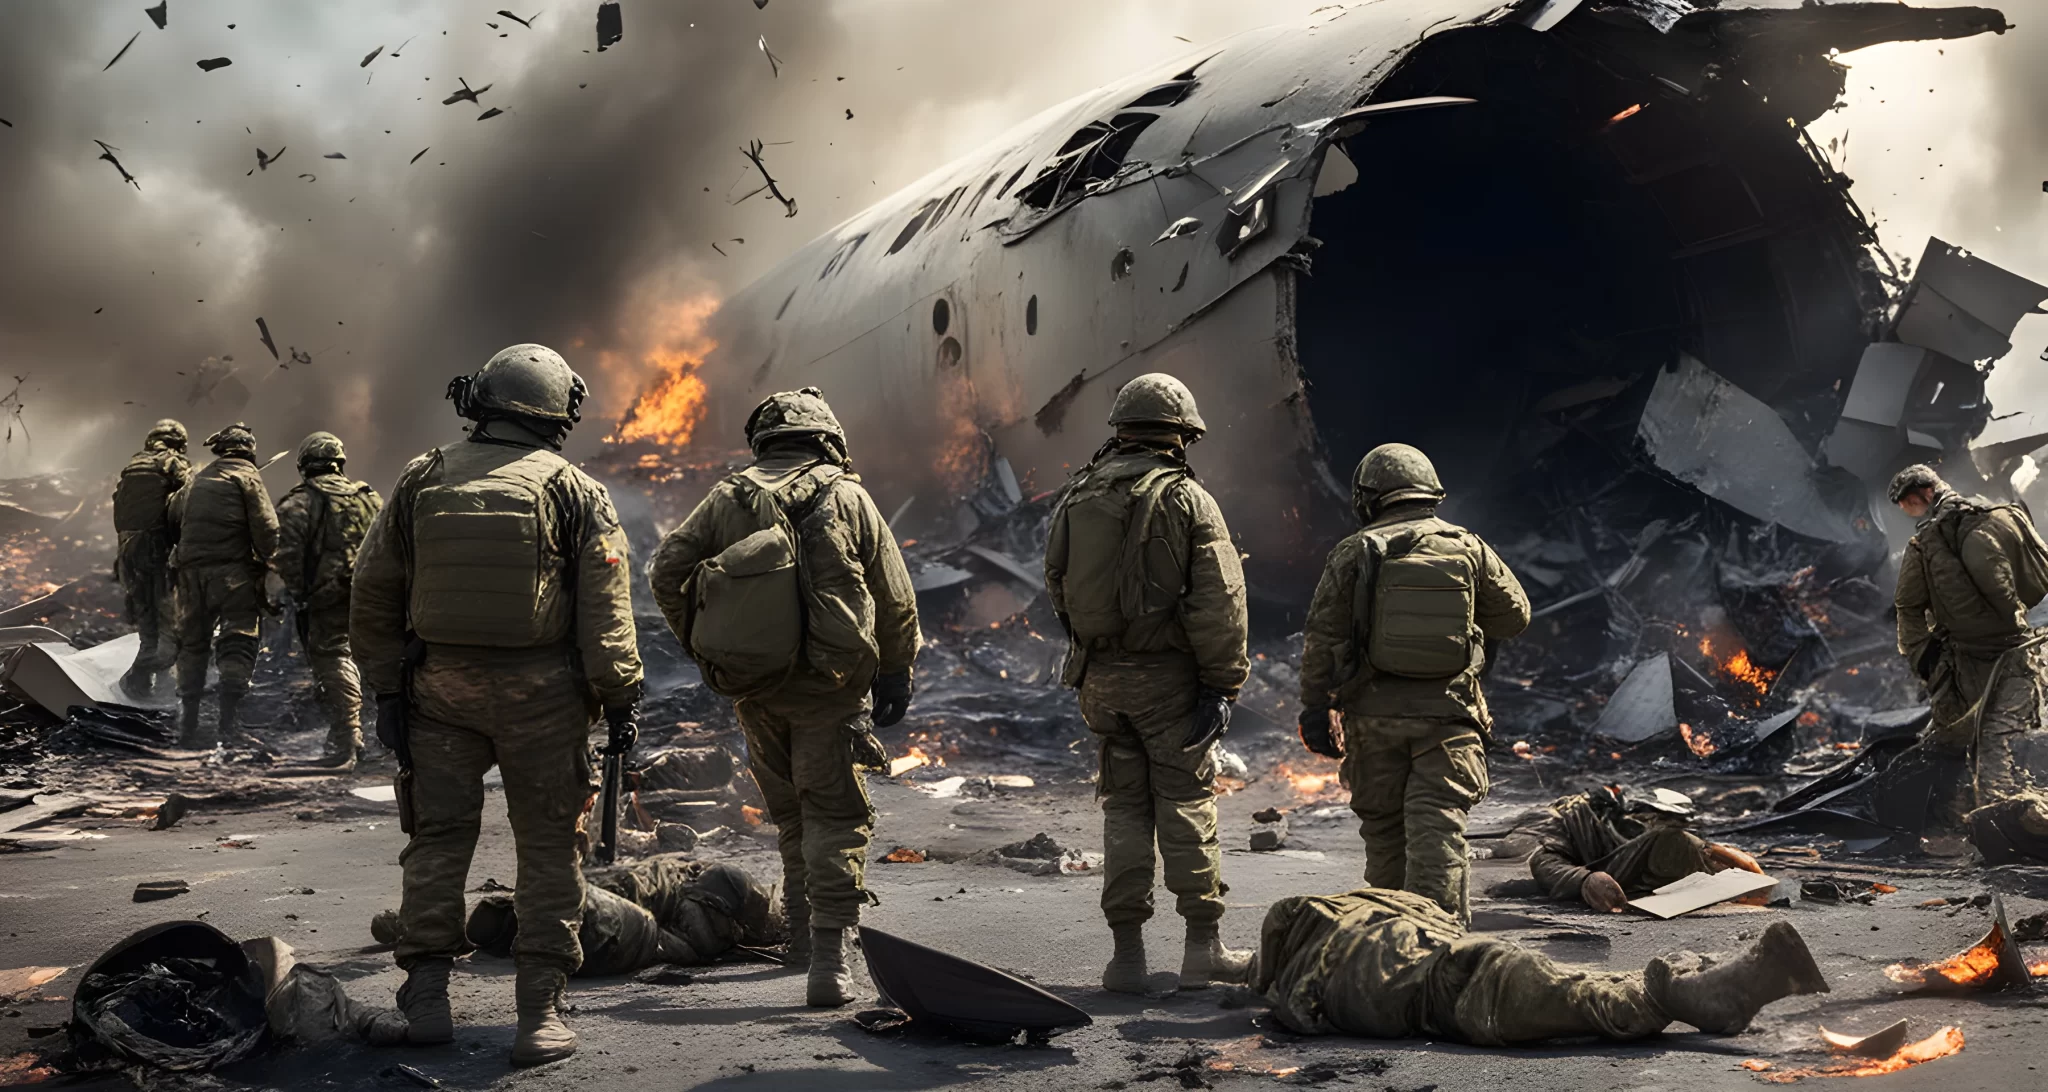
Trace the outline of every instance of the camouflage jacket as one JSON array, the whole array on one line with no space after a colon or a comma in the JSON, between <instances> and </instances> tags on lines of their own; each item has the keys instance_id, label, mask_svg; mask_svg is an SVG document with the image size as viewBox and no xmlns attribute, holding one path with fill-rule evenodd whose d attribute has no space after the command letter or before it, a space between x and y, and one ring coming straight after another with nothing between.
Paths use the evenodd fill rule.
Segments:
<instances>
[{"instance_id":1,"label":"camouflage jacket","mask_svg":"<svg viewBox=\"0 0 2048 1092\"><path fill-rule=\"evenodd\" d=\"M215 458L171 499L169 518L178 542L172 560L177 567L245 566L261 571L275 552L279 533L278 519L254 460L247 456L232 455Z\"/></svg>"},{"instance_id":2,"label":"camouflage jacket","mask_svg":"<svg viewBox=\"0 0 2048 1092\"><path fill-rule=\"evenodd\" d=\"M802 550L801 571L807 612L803 663L784 688L786 692L821 693L855 687L864 694L876 675L909 672L922 645L915 595L897 543L875 505L854 474L838 477L814 503L785 506L803 509L795 523ZM687 643L691 605L685 586L699 565L759 528L751 509L739 500L736 486L729 480L715 487L684 521L665 536L649 566L649 580L657 604L672 630ZM819 460L814 454L773 450L756 461L752 469L786 491Z\"/></svg>"},{"instance_id":3,"label":"camouflage jacket","mask_svg":"<svg viewBox=\"0 0 2048 1092\"><path fill-rule=\"evenodd\" d=\"M193 474L190 461L184 454L159 443L153 443L130 459L121 472L114 496L114 514L116 530L123 533L141 531L163 531L168 527L170 499L191 481Z\"/></svg>"},{"instance_id":4,"label":"camouflage jacket","mask_svg":"<svg viewBox=\"0 0 2048 1092\"><path fill-rule=\"evenodd\" d=\"M1916 666L1930 641L1941 635L1956 652L1990 659L2023 640L2027 631L2026 608L2016 584L2014 566L2026 531L2017 522L2025 517L2017 509L1947 492L1909 542L1900 561L1895 600L1899 651Z\"/></svg>"},{"instance_id":5,"label":"camouflage jacket","mask_svg":"<svg viewBox=\"0 0 2048 1092\"><path fill-rule=\"evenodd\" d=\"M319 610L347 606L354 564L371 524L383 501L369 485L336 473L313 476L290 490L278 505L279 547L272 561L293 603L302 609Z\"/></svg>"},{"instance_id":6,"label":"camouflage jacket","mask_svg":"<svg viewBox=\"0 0 2048 1092\"><path fill-rule=\"evenodd\" d=\"M577 656L586 683L601 706L618 706L637 700L643 678L630 597L630 567L627 540L605 487L554 453L512 443L471 440L436 449L414 460L403 472L390 500L378 511L356 560L350 604L351 644L367 689L382 695L399 691L413 586L413 500L425 484L470 481L519 460L533 458L553 465L540 518L560 545L559 562L574 589L567 640Z\"/></svg>"}]
</instances>

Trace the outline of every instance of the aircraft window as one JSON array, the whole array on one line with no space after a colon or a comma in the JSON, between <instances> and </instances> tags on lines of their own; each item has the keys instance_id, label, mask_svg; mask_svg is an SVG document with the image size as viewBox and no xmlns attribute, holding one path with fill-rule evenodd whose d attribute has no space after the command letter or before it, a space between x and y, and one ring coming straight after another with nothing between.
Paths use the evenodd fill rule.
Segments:
<instances>
[{"instance_id":1,"label":"aircraft window","mask_svg":"<svg viewBox=\"0 0 2048 1092\"><path fill-rule=\"evenodd\" d=\"M934 199L925 202L906 225L885 253L892 255L903 249L918 234L940 202Z\"/></svg>"},{"instance_id":2,"label":"aircraft window","mask_svg":"<svg viewBox=\"0 0 2048 1092\"><path fill-rule=\"evenodd\" d=\"M980 204L1001 176L999 171L991 175L982 185L968 206L962 215L971 217Z\"/></svg>"},{"instance_id":3,"label":"aircraft window","mask_svg":"<svg viewBox=\"0 0 2048 1092\"><path fill-rule=\"evenodd\" d=\"M958 201L966 192L965 186L953 190L927 222L934 227L948 216Z\"/></svg>"},{"instance_id":4,"label":"aircraft window","mask_svg":"<svg viewBox=\"0 0 2048 1092\"><path fill-rule=\"evenodd\" d=\"M868 236L865 232L847 241L832 256L821 271L818 279L822 280L846 266Z\"/></svg>"},{"instance_id":5,"label":"aircraft window","mask_svg":"<svg viewBox=\"0 0 2048 1092\"><path fill-rule=\"evenodd\" d=\"M1155 87L1126 105L1126 109L1150 107L1155 108L1171 107L1183 101L1191 92L1195 86L1195 81L1191 79L1178 79L1172 82Z\"/></svg>"},{"instance_id":6,"label":"aircraft window","mask_svg":"<svg viewBox=\"0 0 2048 1092\"><path fill-rule=\"evenodd\" d=\"M1034 295L1028 299L1026 310L1026 329L1028 335L1035 335L1038 324L1038 297Z\"/></svg>"},{"instance_id":7,"label":"aircraft window","mask_svg":"<svg viewBox=\"0 0 2048 1092\"><path fill-rule=\"evenodd\" d=\"M933 309L933 325L935 332L942 335L946 333L950 323L950 306L946 299L942 298L935 301Z\"/></svg>"},{"instance_id":8,"label":"aircraft window","mask_svg":"<svg viewBox=\"0 0 2048 1092\"><path fill-rule=\"evenodd\" d=\"M1159 115L1147 113L1122 113L1107 122L1090 123L1070 137L1058 154L1032 181L1018 191L1020 200L1038 209L1052 209L1067 201L1078 199L1115 176L1122 167L1126 156L1142 131L1157 120Z\"/></svg>"},{"instance_id":9,"label":"aircraft window","mask_svg":"<svg viewBox=\"0 0 2048 1092\"><path fill-rule=\"evenodd\" d=\"M1009 190L1013 187L1029 165L1027 160L1027 163L1019 166L997 192L996 196L1000 198L1007 194Z\"/></svg>"}]
</instances>

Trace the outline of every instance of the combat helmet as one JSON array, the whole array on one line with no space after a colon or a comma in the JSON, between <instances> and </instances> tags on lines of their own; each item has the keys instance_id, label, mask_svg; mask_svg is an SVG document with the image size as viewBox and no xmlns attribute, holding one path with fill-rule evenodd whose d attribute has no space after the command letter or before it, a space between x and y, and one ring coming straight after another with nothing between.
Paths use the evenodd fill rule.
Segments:
<instances>
[{"instance_id":1,"label":"combat helmet","mask_svg":"<svg viewBox=\"0 0 2048 1092\"><path fill-rule=\"evenodd\" d=\"M480 423L503 415L557 424L566 428L580 421L580 406L589 391L584 381L557 352L540 344L517 344L499 351L476 373L451 380L447 393L460 416Z\"/></svg>"},{"instance_id":2,"label":"combat helmet","mask_svg":"<svg viewBox=\"0 0 2048 1092\"><path fill-rule=\"evenodd\" d=\"M1194 396L1184 383L1171 375L1154 372L1134 377L1118 391L1113 403L1108 423L1117 428L1133 425L1165 425L1194 438L1206 433L1206 425L1199 413Z\"/></svg>"},{"instance_id":3,"label":"combat helmet","mask_svg":"<svg viewBox=\"0 0 2048 1092\"><path fill-rule=\"evenodd\" d=\"M1353 482L1353 503L1363 517L1370 518L1388 505L1413 500L1441 501L1446 495L1433 464L1423 452L1412 446L1396 443L1377 446L1363 458L1356 469Z\"/></svg>"},{"instance_id":4,"label":"combat helmet","mask_svg":"<svg viewBox=\"0 0 2048 1092\"><path fill-rule=\"evenodd\" d=\"M145 446L160 446L181 452L186 449L189 437L186 427L175 419L164 418L155 423L146 436Z\"/></svg>"},{"instance_id":5,"label":"combat helmet","mask_svg":"<svg viewBox=\"0 0 2048 1092\"><path fill-rule=\"evenodd\" d=\"M1892 478L1888 488L1888 500L1896 505L1909 493L1922 488L1931 488L1938 494L1946 488L1946 483L1932 467L1925 464L1913 464L1902 469Z\"/></svg>"},{"instance_id":6,"label":"combat helmet","mask_svg":"<svg viewBox=\"0 0 2048 1092\"><path fill-rule=\"evenodd\" d=\"M331 432L317 431L304 438L297 454L297 468L303 476L310 476L320 473L339 473L345 465L346 453L342 441Z\"/></svg>"},{"instance_id":7,"label":"combat helmet","mask_svg":"<svg viewBox=\"0 0 2048 1092\"><path fill-rule=\"evenodd\" d=\"M816 435L828 438L843 450L846 440L843 429L818 387L805 387L797 391L776 393L763 400L752 412L746 423L746 437L751 448L758 453L769 440L781 436Z\"/></svg>"},{"instance_id":8,"label":"combat helmet","mask_svg":"<svg viewBox=\"0 0 2048 1092\"><path fill-rule=\"evenodd\" d=\"M217 456L224 456L234 454L253 456L256 448L256 440L252 430L244 423L238 422L225 427L207 438L205 442L208 448Z\"/></svg>"}]
</instances>

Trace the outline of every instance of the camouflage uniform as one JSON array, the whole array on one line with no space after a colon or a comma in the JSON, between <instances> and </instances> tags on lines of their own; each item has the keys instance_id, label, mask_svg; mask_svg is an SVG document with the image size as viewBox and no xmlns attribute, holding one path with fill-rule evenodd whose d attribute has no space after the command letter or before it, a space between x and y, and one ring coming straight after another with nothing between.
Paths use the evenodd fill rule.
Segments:
<instances>
[{"instance_id":1,"label":"camouflage uniform","mask_svg":"<svg viewBox=\"0 0 2048 1092\"><path fill-rule=\"evenodd\" d=\"M1233 702L1248 675L1246 590L1240 560L1219 507L1187 470L1185 446L1204 431L1191 394L1169 375L1134 378L1120 393L1110 421L1120 431L1070 484L1053 522L1045 553L1047 592L1071 636L1064 682L1078 687L1080 711L1099 747L1098 797L1104 812L1104 883L1100 907L1118 940L1121 962L1142 976L1141 925L1154 915L1155 856L1164 861L1164 881L1189 929L1190 947L1212 948L1223 912L1213 746L1188 747L1190 732L1203 702ZM1081 505L1121 506L1128 521L1144 523L1137 548L1116 553L1113 544L1072 528ZM1218 969L1193 958L1183 964L1186 985L1204 984L1195 968ZM1129 971L1111 971L1104 980L1114 990L1136 984Z\"/></svg>"},{"instance_id":2,"label":"camouflage uniform","mask_svg":"<svg viewBox=\"0 0 2048 1092\"><path fill-rule=\"evenodd\" d=\"M1531 619L1524 589L1493 550L1476 535L1436 517L1435 506L1444 494L1423 453L1401 445L1384 445L1363 459L1354 478L1354 504L1366 528L1340 542L1330 555L1307 615L1300 678L1303 716L1311 720L1326 709L1341 711L1343 736L1343 774L1368 852L1366 878L1372 886L1426 894L1461 920L1469 920L1469 866L1464 832L1467 814L1490 790L1484 749L1491 722L1481 687L1481 645L1518 636ZM1473 657L1463 672L1441 679L1408 678L1374 670L1365 655L1367 620L1357 618L1354 604L1370 537L1393 543L1446 535L1467 560L1473 583Z\"/></svg>"},{"instance_id":3,"label":"camouflage uniform","mask_svg":"<svg viewBox=\"0 0 2048 1092\"><path fill-rule=\"evenodd\" d=\"M1740 1031L1763 1005L1781 997L1827 990L1809 951L1787 923L1775 923L1749 952L1730 958L1681 954L1653 961L1643 972L1617 973L1564 966L1502 938L1466 935L1463 925L1428 897L1404 891L1367 888L1332 896L1298 896L1282 899L1268 910L1250 984L1266 998L1280 1024L1299 1034L1343 1034L1375 1038L1429 1038L1496 1047L1591 1035L1616 1041L1645 1038L1677 1020L1720 1034Z\"/></svg>"},{"instance_id":4,"label":"camouflage uniform","mask_svg":"<svg viewBox=\"0 0 2048 1092\"><path fill-rule=\"evenodd\" d=\"M124 593L128 620L138 628L139 644L134 664L124 678L124 685L144 693L153 688L160 673L174 666L177 644L175 581L171 567L172 543L169 515L169 500L192 479L191 463L185 454L186 432L181 423L166 418L152 427L143 450L132 457L122 471L114 496L114 515L117 538L116 574Z\"/></svg>"},{"instance_id":5,"label":"camouflage uniform","mask_svg":"<svg viewBox=\"0 0 2048 1092\"><path fill-rule=\"evenodd\" d=\"M302 445L298 463L303 479L279 503L280 543L273 564L293 605L300 643L315 681L317 699L329 721L326 762L349 764L360 749L361 683L349 644L349 600L355 559L382 500L370 486L342 474L345 456L340 441L329 433L314 433Z\"/></svg>"},{"instance_id":6,"label":"camouflage uniform","mask_svg":"<svg viewBox=\"0 0 2048 1092\"><path fill-rule=\"evenodd\" d=\"M662 854L625 866L588 871L579 937L585 959L576 974L593 977L629 974L657 963L693 966L711 964L741 944L756 947L781 943L787 938L777 891L754 880L747 872L733 865L712 866L675 854ZM510 954L519 927L513 898L497 895L480 900L470 916L466 935L477 948L503 957Z\"/></svg>"},{"instance_id":7,"label":"camouflage uniform","mask_svg":"<svg viewBox=\"0 0 2048 1092\"><path fill-rule=\"evenodd\" d=\"M1923 741L1936 752L1964 758L1971 768L1970 781L1937 791L1933 820L1942 828L1957 829L1972 806L1988 805L2026 791L2029 781L2014 748L2040 721L2042 661L2038 649L2020 649L2030 632L2017 571L2034 531L2021 509L1960 496L1935 480L1933 507L1901 556L1895 600L1899 650L1929 692L1934 714Z\"/></svg>"},{"instance_id":8,"label":"camouflage uniform","mask_svg":"<svg viewBox=\"0 0 2048 1092\"><path fill-rule=\"evenodd\" d=\"M209 746L234 727L239 702L250 686L259 645L261 617L265 609L264 577L278 541L278 521L254 458L254 436L243 426L234 425L207 440L218 456L172 499L170 517L178 542L172 559L178 575L179 649L177 671L187 745ZM210 654L219 672L219 732L201 734L197 720Z\"/></svg>"},{"instance_id":9,"label":"camouflage uniform","mask_svg":"<svg viewBox=\"0 0 2048 1092\"><path fill-rule=\"evenodd\" d=\"M749 764L777 830L788 916L799 952L815 931L831 942L860 921L866 856L875 815L855 763L855 745L870 746L870 692L888 678L907 682L921 642L914 591L895 539L856 475L841 472L846 464L843 433L815 388L775 395L756 410L747 428L757 461L743 474L720 484L661 543L648 569L653 596L672 630L690 648L694 607L689 586L701 564L761 527L741 491L759 488L775 496L799 535L805 624L801 659L781 686L734 702L749 750ZM813 1004L835 993L819 984Z\"/></svg>"},{"instance_id":10,"label":"camouflage uniform","mask_svg":"<svg viewBox=\"0 0 2048 1092\"><path fill-rule=\"evenodd\" d=\"M1555 900L1581 901L1586 880L1597 872L1610 875L1629 898L1639 897L1697 872L1715 871L1708 856L1706 843L1676 823L1662 820L1641 821L1624 813L1620 802L1609 789L1599 788L1557 800L1532 832L1541 841L1529 861L1531 873Z\"/></svg>"},{"instance_id":11,"label":"camouflage uniform","mask_svg":"<svg viewBox=\"0 0 2048 1092\"><path fill-rule=\"evenodd\" d=\"M630 717L643 681L629 592L628 544L605 488L552 451L575 420L584 385L560 357L542 346L522 345L503 350L472 379L458 379L449 392L461 414L479 422L469 439L433 450L408 465L361 547L352 588L349 641L380 712L406 708L416 825L400 859L405 878L397 961L410 972L399 999L422 1042L445 1042L452 1033L446 995L448 961L466 951L463 894L482 819L485 772L498 765L519 861L515 900L523 927L514 950L520 1023L513 1054L514 1064L536 1064L573 1053L576 1038L558 1019L562 982L582 961L577 931L584 890L578 859L579 820L594 792L588 732L598 711ZM425 655L406 679L406 644L417 632Z\"/></svg>"}]
</instances>

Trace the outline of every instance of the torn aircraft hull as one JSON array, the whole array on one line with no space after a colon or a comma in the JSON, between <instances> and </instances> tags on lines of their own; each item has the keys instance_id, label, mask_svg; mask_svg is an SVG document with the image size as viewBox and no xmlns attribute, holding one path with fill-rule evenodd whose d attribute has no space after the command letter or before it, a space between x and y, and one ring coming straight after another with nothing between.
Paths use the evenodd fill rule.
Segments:
<instances>
[{"instance_id":1,"label":"torn aircraft hull","mask_svg":"<svg viewBox=\"0 0 2048 1092\"><path fill-rule=\"evenodd\" d=\"M735 448L748 407L771 391L816 383L830 396L884 512L922 496L907 534L931 537L961 526L942 498L966 497L1001 457L1029 497L1057 488L1100 442L1114 390L1137 373L1167 370L1190 384L1212 428L1191 459L1232 520L1256 591L1282 603L1304 600L1329 544L1351 528L1348 469L1372 445L1404 440L1432 453L1453 496L1447 514L1492 533L1505 497L1526 504L1522 472L1557 445L1587 442L1627 453L1660 374L1686 358L1777 416L1804 481L1758 503L1768 512L1819 494L1840 511L1807 514L1826 537L1840 536L1857 506L1821 454L1868 345L1887 338L1892 300L1873 256L1873 231L1802 128L1839 97L1844 71L1830 50L2004 30L1998 11L1866 3L1785 5L1416 0L1325 10L1305 24L1259 30L1055 107L831 230L725 304L712 323L718 348L705 367L713 404L700 438Z\"/></svg>"}]
</instances>

